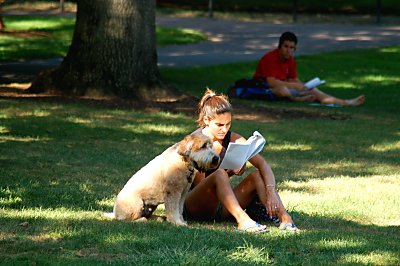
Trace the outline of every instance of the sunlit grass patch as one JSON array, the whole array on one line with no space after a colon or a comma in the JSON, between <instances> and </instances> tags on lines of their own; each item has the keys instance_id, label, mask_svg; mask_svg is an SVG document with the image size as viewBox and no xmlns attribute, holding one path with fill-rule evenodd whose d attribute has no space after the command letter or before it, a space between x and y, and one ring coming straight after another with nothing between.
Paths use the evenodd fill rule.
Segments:
<instances>
[{"instance_id":1,"label":"sunlit grass patch","mask_svg":"<svg viewBox=\"0 0 400 266\"><path fill-rule=\"evenodd\" d=\"M297 151L305 151L312 150L312 146L310 145L298 143L285 143L283 144L275 144L267 145L265 149L268 151L290 151L288 150Z\"/></svg>"},{"instance_id":2,"label":"sunlit grass patch","mask_svg":"<svg viewBox=\"0 0 400 266\"><path fill-rule=\"evenodd\" d=\"M244 242L246 243L242 246L236 247L236 250L235 250L228 255L228 258L232 259L234 261L239 264L243 263L258 264L271 263L274 261L273 260L270 256L268 251L266 247L255 247L250 243Z\"/></svg>"},{"instance_id":3,"label":"sunlit grass patch","mask_svg":"<svg viewBox=\"0 0 400 266\"><path fill-rule=\"evenodd\" d=\"M379 144L372 145L370 148L370 150L379 152L396 151L400 151L400 141L396 141L392 142L388 142Z\"/></svg>"},{"instance_id":4,"label":"sunlit grass patch","mask_svg":"<svg viewBox=\"0 0 400 266\"><path fill-rule=\"evenodd\" d=\"M9 142L7 141L22 142L47 142L51 139L47 137L32 136L28 136L20 137L22 136L4 135L0 135L0 143Z\"/></svg>"},{"instance_id":5,"label":"sunlit grass patch","mask_svg":"<svg viewBox=\"0 0 400 266\"><path fill-rule=\"evenodd\" d=\"M372 252L365 254L349 254L343 255L341 259L339 261L340 264L355 265L398 265L399 261L399 257L397 253L395 252L379 252L375 251L377 252Z\"/></svg>"},{"instance_id":6,"label":"sunlit grass patch","mask_svg":"<svg viewBox=\"0 0 400 266\"><path fill-rule=\"evenodd\" d=\"M296 211L304 212L313 215L317 213L325 217L339 217L344 220L352 221L363 224L374 224L380 226L389 226L399 224L400 220L395 210L400 209L400 198L397 196L400 189L400 175L393 175L391 176L380 176L349 178L350 177L338 177L326 178L322 180L312 180L302 183L287 181L280 186L281 190L281 196L287 203L292 202L296 202ZM371 210L386 210L377 212Z\"/></svg>"},{"instance_id":7,"label":"sunlit grass patch","mask_svg":"<svg viewBox=\"0 0 400 266\"><path fill-rule=\"evenodd\" d=\"M13 61L26 60L40 58L39 59L65 56L71 43L75 22L75 18L71 17L19 16L13 16L5 15L4 20L8 31L14 32L14 34L4 35L0 35L0 61ZM163 46L177 44L196 43L207 39L206 35L198 31L187 29L160 27L156 27L157 41L157 46Z\"/></svg>"},{"instance_id":8,"label":"sunlit grass patch","mask_svg":"<svg viewBox=\"0 0 400 266\"><path fill-rule=\"evenodd\" d=\"M135 133L156 132L166 134L183 134L187 132L187 130L185 127L181 127L173 125L157 124L140 124L139 126L137 125L126 125L121 128L126 129Z\"/></svg>"}]
</instances>

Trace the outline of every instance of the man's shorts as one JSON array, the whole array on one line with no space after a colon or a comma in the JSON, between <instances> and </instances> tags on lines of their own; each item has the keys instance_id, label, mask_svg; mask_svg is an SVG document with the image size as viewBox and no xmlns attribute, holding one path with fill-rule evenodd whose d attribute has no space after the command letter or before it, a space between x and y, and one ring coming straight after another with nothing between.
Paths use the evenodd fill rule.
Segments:
<instances>
[{"instance_id":1,"label":"man's shorts","mask_svg":"<svg viewBox=\"0 0 400 266\"><path fill-rule=\"evenodd\" d=\"M290 93L293 97L297 97L301 96L299 91L295 89L290 88L288 89Z\"/></svg>"}]
</instances>

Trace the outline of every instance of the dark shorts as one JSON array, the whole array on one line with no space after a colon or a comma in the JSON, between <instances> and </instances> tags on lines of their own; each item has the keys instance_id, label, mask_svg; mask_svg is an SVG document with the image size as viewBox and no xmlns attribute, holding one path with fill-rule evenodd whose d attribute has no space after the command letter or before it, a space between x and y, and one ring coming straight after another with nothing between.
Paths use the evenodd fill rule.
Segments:
<instances>
[{"instance_id":1,"label":"dark shorts","mask_svg":"<svg viewBox=\"0 0 400 266\"><path fill-rule=\"evenodd\" d=\"M295 89L290 88L288 89L290 93L293 97L297 97L300 96L300 92L299 91Z\"/></svg>"}]
</instances>

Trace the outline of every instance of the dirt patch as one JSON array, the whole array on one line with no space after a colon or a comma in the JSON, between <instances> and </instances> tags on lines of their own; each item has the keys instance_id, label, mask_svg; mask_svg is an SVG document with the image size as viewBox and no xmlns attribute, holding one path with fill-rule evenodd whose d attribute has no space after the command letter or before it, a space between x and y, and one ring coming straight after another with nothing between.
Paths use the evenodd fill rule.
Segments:
<instances>
[{"instance_id":1,"label":"dirt patch","mask_svg":"<svg viewBox=\"0 0 400 266\"><path fill-rule=\"evenodd\" d=\"M2 30L4 31L0 31L0 35L3 35L17 37L23 38L40 37L47 37L50 35L48 34L43 32L31 31L12 31Z\"/></svg>"},{"instance_id":2,"label":"dirt patch","mask_svg":"<svg viewBox=\"0 0 400 266\"><path fill-rule=\"evenodd\" d=\"M191 96L187 96L177 100L150 102L119 99L102 98L68 97L56 95L44 94L38 94L26 93L25 90L29 87L29 83L23 84L16 84L0 85L0 98L14 99L19 100L30 100L52 102L77 103L85 105L104 108L133 110L149 112L160 112L181 113L194 118L197 116L197 106L199 99ZM343 120L350 119L349 115L327 112L321 112L321 110L305 110L297 108L284 108L257 106L247 104L235 104L234 109L235 119L239 120L266 121L274 121L284 119L320 119Z\"/></svg>"}]
</instances>

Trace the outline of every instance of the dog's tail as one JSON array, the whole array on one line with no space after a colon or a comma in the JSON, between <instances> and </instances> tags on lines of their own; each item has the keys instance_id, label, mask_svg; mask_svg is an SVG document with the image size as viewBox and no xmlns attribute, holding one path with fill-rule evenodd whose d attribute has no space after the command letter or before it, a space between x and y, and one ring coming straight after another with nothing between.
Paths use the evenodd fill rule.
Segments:
<instances>
[{"instance_id":1,"label":"dog's tail","mask_svg":"<svg viewBox=\"0 0 400 266\"><path fill-rule=\"evenodd\" d=\"M104 216L111 219L115 219L115 215L112 211L111 213L103 213Z\"/></svg>"}]
</instances>

